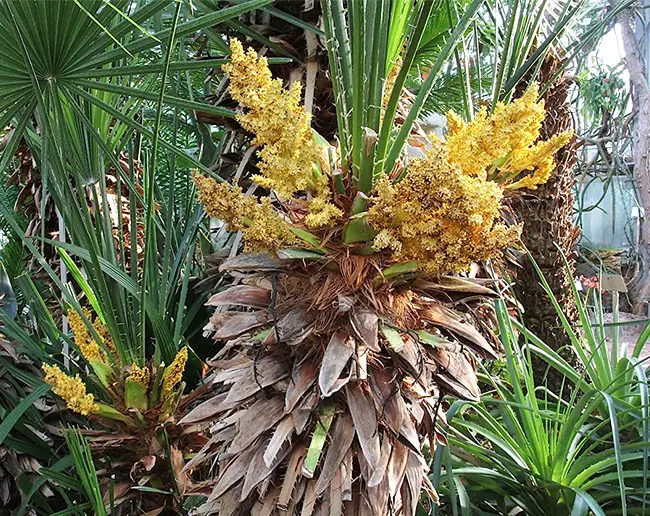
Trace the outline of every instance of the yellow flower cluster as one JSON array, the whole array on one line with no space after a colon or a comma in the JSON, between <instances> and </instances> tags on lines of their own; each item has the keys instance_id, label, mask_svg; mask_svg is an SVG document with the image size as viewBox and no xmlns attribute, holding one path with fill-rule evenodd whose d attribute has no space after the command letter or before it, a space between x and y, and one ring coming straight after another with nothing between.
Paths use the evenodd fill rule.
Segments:
<instances>
[{"instance_id":1,"label":"yellow flower cluster","mask_svg":"<svg viewBox=\"0 0 650 516\"><path fill-rule=\"evenodd\" d=\"M131 366L129 374L127 378L142 386L145 390L148 388L150 381L150 371L147 366L143 367L139 367L137 364L133 363Z\"/></svg>"},{"instance_id":2,"label":"yellow flower cluster","mask_svg":"<svg viewBox=\"0 0 650 516\"><path fill-rule=\"evenodd\" d=\"M73 377L67 375L56 366L51 366L43 363L43 370L45 374L45 381L51 386L54 393L65 400L68 408L84 416L99 410L99 406L95 403L93 394L86 393L86 387L78 374Z\"/></svg>"},{"instance_id":3,"label":"yellow flower cluster","mask_svg":"<svg viewBox=\"0 0 650 516\"><path fill-rule=\"evenodd\" d=\"M89 362L97 361L108 365L107 357L88 329L81 316L72 308L68 313L68 320L70 328L74 336L75 342L85 359ZM98 318L93 322L91 314L87 308L82 309L84 315L93 326L95 330L105 343L109 342L112 346L112 340Z\"/></svg>"},{"instance_id":4,"label":"yellow flower cluster","mask_svg":"<svg viewBox=\"0 0 650 516\"><path fill-rule=\"evenodd\" d=\"M172 363L165 370L163 374L163 384L161 398L163 401L169 395L181 380L188 357L187 347L183 347L177 354Z\"/></svg>"},{"instance_id":5,"label":"yellow flower cluster","mask_svg":"<svg viewBox=\"0 0 650 516\"><path fill-rule=\"evenodd\" d=\"M93 326L99 337L101 342L105 349L107 349L114 359L119 363L119 357L116 348L109 331L107 327L101 321L97 316L93 322Z\"/></svg>"},{"instance_id":6,"label":"yellow flower cluster","mask_svg":"<svg viewBox=\"0 0 650 516\"><path fill-rule=\"evenodd\" d=\"M526 188L534 189L548 180L554 167L553 154L570 140L573 135L571 131L556 135L548 140L535 143L539 137L541 125L545 116L544 102L538 99L538 85L532 84L520 98L509 104L498 103L490 116L484 107L471 122L465 124L459 116L452 111L447 116L449 134L447 138L448 158L451 164L459 167L465 174L494 180L507 189ZM528 174L520 177L523 172Z\"/></svg>"},{"instance_id":7,"label":"yellow flower cluster","mask_svg":"<svg viewBox=\"0 0 650 516\"><path fill-rule=\"evenodd\" d=\"M330 203L331 192L327 183L315 178L311 165L320 161L320 151L314 141L309 116L300 103L301 89L300 84L294 83L289 90L283 89L281 79L273 79L265 58L258 58L253 48L245 52L239 40L233 39L231 43L231 62L222 67L230 79L229 90L233 98L247 108L247 112L236 116L242 126L256 135L253 143L264 147L258 153L260 160L259 166L261 174L253 178L262 187L275 190L282 200L289 200L298 191L309 191L314 198L309 207L311 217L305 222L312 226L326 225L341 214L340 210Z\"/></svg>"},{"instance_id":8,"label":"yellow flower cluster","mask_svg":"<svg viewBox=\"0 0 650 516\"><path fill-rule=\"evenodd\" d=\"M296 244L296 238L285 221L281 219L269 198L264 198L258 203L254 198L246 197L239 186L232 186L226 183L219 183L212 178L204 177L197 173L194 177L194 181L197 186L199 200L204 206L208 215L218 218L226 222L228 231L242 231L242 236L246 252L272 252L284 247Z\"/></svg>"},{"instance_id":9,"label":"yellow flower cluster","mask_svg":"<svg viewBox=\"0 0 650 516\"><path fill-rule=\"evenodd\" d=\"M384 85L384 93L382 99L382 114L386 108L390 99L396 80L402 67L402 57L400 54L392 65L389 72Z\"/></svg>"},{"instance_id":10,"label":"yellow flower cluster","mask_svg":"<svg viewBox=\"0 0 650 516\"><path fill-rule=\"evenodd\" d=\"M244 251L248 253L263 252L272 252L284 247L292 246L297 244L297 240L294 234L292 233L288 224L280 218L269 197L265 197L261 199L260 203L256 203L250 217L250 224L245 227L242 231L242 236L244 243Z\"/></svg>"},{"instance_id":11,"label":"yellow flower cluster","mask_svg":"<svg viewBox=\"0 0 650 516\"><path fill-rule=\"evenodd\" d=\"M244 222L246 217L250 217L255 208L256 203L254 199L245 196L240 187L218 182L211 178L203 176L196 171L193 176L193 180L197 187L199 201L203 204L208 215L219 219L225 222L229 231L241 231L245 226Z\"/></svg>"},{"instance_id":12,"label":"yellow flower cluster","mask_svg":"<svg viewBox=\"0 0 650 516\"><path fill-rule=\"evenodd\" d=\"M309 227L314 228L322 227L328 225L334 220L342 215L341 210L330 202L331 196L328 184L328 180L327 176L321 176L318 178L314 179L314 186L315 194L309 203L309 212L305 218L305 222Z\"/></svg>"},{"instance_id":13,"label":"yellow flower cluster","mask_svg":"<svg viewBox=\"0 0 650 516\"><path fill-rule=\"evenodd\" d=\"M421 269L432 274L466 271L473 261L494 258L505 247L519 239L520 226L507 227L498 222L502 190L499 185L482 177L467 174L447 161L446 150L442 142L435 141L426 158L413 160L404 179L394 184L385 175L377 182L372 206L368 213L368 221L378 232L373 242L375 250L391 249L395 258L402 261L415 260Z\"/></svg>"}]
</instances>

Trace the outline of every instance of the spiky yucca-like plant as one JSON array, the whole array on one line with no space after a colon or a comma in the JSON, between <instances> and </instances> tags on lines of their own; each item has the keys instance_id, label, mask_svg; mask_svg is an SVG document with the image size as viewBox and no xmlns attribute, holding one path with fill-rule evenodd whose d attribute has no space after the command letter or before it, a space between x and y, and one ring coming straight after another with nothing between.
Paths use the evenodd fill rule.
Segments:
<instances>
[{"instance_id":1,"label":"spiky yucca-like plant","mask_svg":"<svg viewBox=\"0 0 650 516\"><path fill-rule=\"evenodd\" d=\"M273 80L264 60L232 41L232 63L224 67L230 78L230 94L246 108L239 122L255 134L254 144L261 145L258 184L274 193L259 200L234 186L196 175L199 196L209 214L223 220L231 231L242 231L245 254L226 260L220 268L237 279L235 285L214 295L207 304L218 307L209 328L225 345L213 362L216 396L193 409L181 423L191 426L210 426L212 439L187 466L188 470L213 458L218 461L218 474L203 513L236 514L414 514L423 487L435 501L436 495L427 478L422 446L434 447L443 394L476 401L480 395L474 370L476 358L495 358L497 349L474 325L489 308L480 299L493 293L484 280L462 276L475 261L498 258L503 248L516 242L521 228L498 222L503 190L544 183L553 165L552 154L568 140L568 133L535 143L545 113L534 86L512 105L499 105L489 117L483 110L468 125L452 112L447 141L412 139L409 143L420 148L421 157L402 156L393 167L381 169L377 136L369 128L362 136L362 152L375 158L370 162L348 160L343 144L333 148L311 131L296 84L287 92L278 80Z\"/></svg>"}]
</instances>

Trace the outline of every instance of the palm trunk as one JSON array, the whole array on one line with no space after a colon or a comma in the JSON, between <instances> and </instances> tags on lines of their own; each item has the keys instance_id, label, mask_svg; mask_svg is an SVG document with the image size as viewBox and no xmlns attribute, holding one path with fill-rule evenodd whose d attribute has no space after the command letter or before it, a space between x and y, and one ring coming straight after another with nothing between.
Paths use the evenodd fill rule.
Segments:
<instances>
[{"instance_id":1,"label":"palm trunk","mask_svg":"<svg viewBox=\"0 0 650 516\"><path fill-rule=\"evenodd\" d=\"M574 201L572 190L574 183L573 169L576 159L576 144L574 140L556 154L556 167L552 177L546 184L514 201L512 205L518 217L524 224L522 240L543 273L569 322L577 324L578 314L572 292L572 285L574 268L573 249L580 230L573 224L572 213ZM516 293L524 309L524 320L529 329L555 350L574 367L579 367L577 358L571 348L569 339L553 306L540 283L538 275L529 259L525 259L521 269L517 271ZM545 139L552 135L570 129L572 124L568 100L570 81L560 75L543 96L545 103L547 115L541 130L541 138ZM561 393L565 377L542 360L534 360L533 365L537 384L545 383L554 393ZM556 57L548 57L543 64L538 77L540 84L549 82L561 64ZM567 269L562 254L570 263Z\"/></svg>"}]
</instances>

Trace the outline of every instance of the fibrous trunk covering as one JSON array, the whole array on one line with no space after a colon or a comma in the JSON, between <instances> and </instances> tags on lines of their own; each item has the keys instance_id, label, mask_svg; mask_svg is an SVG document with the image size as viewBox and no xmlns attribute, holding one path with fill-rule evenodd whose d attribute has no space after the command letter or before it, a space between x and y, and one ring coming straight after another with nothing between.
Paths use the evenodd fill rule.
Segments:
<instances>
[{"instance_id":1,"label":"fibrous trunk covering","mask_svg":"<svg viewBox=\"0 0 650 516\"><path fill-rule=\"evenodd\" d=\"M544 275L568 320L572 323L578 323L578 314L572 291L574 255L573 250L580 230L574 225L572 215L574 203L573 190L577 143L573 140L556 153L554 172L550 179L530 194L524 194L513 201L513 207L519 220L523 222L522 240ZM524 309L526 327L554 349L558 350L565 360L578 368L577 358L571 349L568 335L564 330L555 308L541 285L538 274L530 260L524 258L521 269L517 270L516 294ZM573 127L568 99L571 81L560 75L546 91L542 97L545 103L546 115L540 131L541 140ZM542 360L534 358L535 379L546 384L554 393L559 393L564 383L564 376ZM544 84L552 80L561 64L557 58L547 56L539 73L539 83ZM567 269L562 254L570 264Z\"/></svg>"},{"instance_id":2,"label":"fibrous trunk covering","mask_svg":"<svg viewBox=\"0 0 650 516\"><path fill-rule=\"evenodd\" d=\"M211 425L211 440L186 468L214 459L219 472L207 504L201 507L202 514L236 515L309 514L383 515L390 514L414 515L423 488L435 502L437 496L427 477L428 467L422 451L424 445L434 446L442 396L448 392L461 399L477 400L479 395L473 355L495 358L494 345L450 307L470 303L476 315L491 310L479 300L494 293L481 282L449 277L378 284L368 279L376 274L372 259L353 255L335 262L284 260L253 254L230 259L220 267L243 282L213 296L208 304L218 307L211 321L215 339L228 341L213 363L216 396L196 407L180 424L187 425Z\"/></svg>"}]
</instances>

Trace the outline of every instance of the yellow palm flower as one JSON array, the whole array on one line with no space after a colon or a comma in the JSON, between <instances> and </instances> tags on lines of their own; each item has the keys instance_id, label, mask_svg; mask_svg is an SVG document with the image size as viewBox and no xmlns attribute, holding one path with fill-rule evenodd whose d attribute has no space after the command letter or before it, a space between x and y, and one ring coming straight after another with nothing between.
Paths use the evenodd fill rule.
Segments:
<instances>
[{"instance_id":1,"label":"yellow palm flower","mask_svg":"<svg viewBox=\"0 0 650 516\"><path fill-rule=\"evenodd\" d=\"M148 388L150 381L150 371L148 367L139 367L137 364L133 363L130 370L129 374L127 378L133 381L141 386L146 390Z\"/></svg>"},{"instance_id":2,"label":"yellow palm flower","mask_svg":"<svg viewBox=\"0 0 650 516\"><path fill-rule=\"evenodd\" d=\"M409 165L405 178L396 184L384 176L377 182L373 203L368 213L368 222L379 232L374 240L374 248L378 251L389 248L396 259L405 261L416 260L421 269L434 274L466 271L472 262L496 257L502 249L516 241L521 229L517 226L507 228L498 222L502 190L499 185L484 178L467 174L448 162L443 142L436 141L426 158L413 160Z\"/></svg>"},{"instance_id":3,"label":"yellow palm flower","mask_svg":"<svg viewBox=\"0 0 650 516\"><path fill-rule=\"evenodd\" d=\"M108 365L108 361L106 356L89 331L81 316L74 310L70 310L68 314L68 320L70 328L74 336L75 343L86 360L90 362L97 361ZM89 309L83 308L82 310L85 317L92 322L92 317Z\"/></svg>"},{"instance_id":4,"label":"yellow palm flower","mask_svg":"<svg viewBox=\"0 0 650 516\"><path fill-rule=\"evenodd\" d=\"M280 217L269 198L263 198L259 204L254 198L246 197L239 186L232 186L226 183L219 183L213 179L202 176L197 173L194 177L194 181L197 186L199 200L204 206L208 215L218 218L226 222L228 231L242 231L242 235L246 252L270 252L296 244L296 238L289 228L288 224Z\"/></svg>"},{"instance_id":5,"label":"yellow palm flower","mask_svg":"<svg viewBox=\"0 0 650 516\"><path fill-rule=\"evenodd\" d=\"M103 345L109 352L115 360L119 362L119 357L116 348L109 331L107 327L102 323L98 316L93 320L93 326L95 330L99 336L100 340Z\"/></svg>"},{"instance_id":6,"label":"yellow palm flower","mask_svg":"<svg viewBox=\"0 0 650 516\"><path fill-rule=\"evenodd\" d=\"M484 107L472 121L466 124L455 112L450 112L447 117L449 134L447 138L448 158L450 163L460 168L465 174L494 180L508 189L527 187L533 189L547 181L554 167L553 155L571 139L572 132L565 132L548 140L535 143L539 138L541 126L545 116L544 101L538 99L539 92L537 84L532 84L521 97L508 104L498 103L492 114L488 115ZM524 173L529 173L524 178L519 177Z\"/></svg>"},{"instance_id":7,"label":"yellow palm flower","mask_svg":"<svg viewBox=\"0 0 650 516\"><path fill-rule=\"evenodd\" d=\"M187 361L188 355L187 347L183 347L177 354L172 363L165 370L163 374L163 384L162 388L161 399L165 400L182 379L182 375Z\"/></svg>"},{"instance_id":8,"label":"yellow palm flower","mask_svg":"<svg viewBox=\"0 0 650 516\"><path fill-rule=\"evenodd\" d=\"M86 393L86 387L78 374L73 377L67 375L56 366L51 366L43 363L43 370L45 374L45 381L51 386L54 393L65 400L68 408L84 416L99 410L99 406L95 403L93 394Z\"/></svg>"},{"instance_id":9,"label":"yellow palm flower","mask_svg":"<svg viewBox=\"0 0 650 516\"><path fill-rule=\"evenodd\" d=\"M236 117L242 126L255 134L254 144L264 146L258 153L260 174L253 178L261 187L275 190L282 200L290 200L297 191L309 191L315 199L308 205L311 216L306 223L311 226L326 225L341 214L340 210L329 202L331 195L328 185L315 178L311 163L319 163L320 150L314 141L310 123L310 116L300 103L301 87L299 83L294 83L289 90L285 90L280 79L273 79L265 58L258 58L253 48L245 52L239 40L233 39L231 43L231 62L222 67L230 79L229 90L233 98L247 108L246 112Z\"/></svg>"},{"instance_id":10,"label":"yellow palm flower","mask_svg":"<svg viewBox=\"0 0 650 516\"><path fill-rule=\"evenodd\" d=\"M515 178L521 170L533 170L532 174L524 176L514 182L505 184L505 189L518 189L523 188L536 189L538 185L546 183L552 174L555 164L553 156L558 150L569 142L574 134L570 131L557 135L555 135L548 140L540 142L530 148L513 151L505 169L505 174L512 174Z\"/></svg>"},{"instance_id":11,"label":"yellow palm flower","mask_svg":"<svg viewBox=\"0 0 650 516\"><path fill-rule=\"evenodd\" d=\"M208 215L218 218L226 223L228 231L241 231L245 226L244 222L246 217L251 215L255 208L255 200L245 196L240 187L218 182L211 178L194 173L193 179L198 189L198 199L203 204Z\"/></svg>"}]
</instances>

